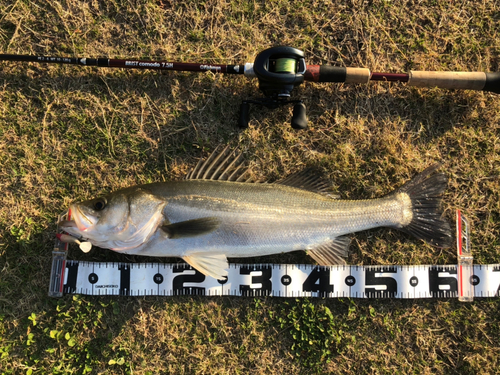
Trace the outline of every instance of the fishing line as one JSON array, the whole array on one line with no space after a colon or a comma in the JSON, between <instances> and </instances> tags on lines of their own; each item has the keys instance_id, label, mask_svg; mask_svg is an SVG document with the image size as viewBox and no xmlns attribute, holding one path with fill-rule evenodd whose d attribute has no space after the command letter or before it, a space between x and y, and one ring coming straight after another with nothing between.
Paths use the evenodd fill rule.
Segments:
<instances>
[{"instance_id":1,"label":"fishing line","mask_svg":"<svg viewBox=\"0 0 500 375\"><path fill-rule=\"evenodd\" d=\"M277 73L284 73L295 74L296 72L297 66L297 62L295 59L291 58L279 58L275 60L275 64L274 71Z\"/></svg>"},{"instance_id":2,"label":"fishing line","mask_svg":"<svg viewBox=\"0 0 500 375\"><path fill-rule=\"evenodd\" d=\"M346 298L389 298L408 299L431 298L457 298L461 301L472 301L474 297L500 297L500 264L474 265L470 247L468 220L457 210L457 247L458 265L402 265L364 266L346 265L324 266L284 264L229 264L227 280L218 280L205 276L185 263L129 263L77 261L66 259L68 245L56 238L48 296L60 297L66 294L78 294L98 296L112 295L131 296L175 296L179 295L202 296L246 296Z\"/></svg>"}]
</instances>

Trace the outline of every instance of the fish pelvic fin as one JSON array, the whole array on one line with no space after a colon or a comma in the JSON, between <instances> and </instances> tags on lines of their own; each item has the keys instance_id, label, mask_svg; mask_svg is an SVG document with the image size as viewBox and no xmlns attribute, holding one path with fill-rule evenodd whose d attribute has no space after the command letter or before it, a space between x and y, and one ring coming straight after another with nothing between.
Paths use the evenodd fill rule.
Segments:
<instances>
[{"instance_id":1,"label":"fish pelvic fin","mask_svg":"<svg viewBox=\"0 0 500 375\"><path fill-rule=\"evenodd\" d=\"M229 267L227 259L224 254L192 253L181 258L185 261L191 266L197 270L207 276L210 276L218 280L224 279L228 274L227 268Z\"/></svg>"},{"instance_id":2,"label":"fish pelvic fin","mask_svg":"<svg viewBox=\"0 0 500 375\"><path fill-rule=\"evenodd\" d=\"M397 195L411 207L408 211L408 222L398 229L410 234L434 246L442 248L448 248L452 246L452 238L450 224L442 218L442 212L440 208L442 195L447 186L447 177L442 173L434 173L440 166L438 163L429 167L415 177L392 194Z\"/></svg>"},{"instance_id":3,"label":"fish pelvic fin","mask_svg":"<svg viewBox=\"0 0 500 375\"><path fill-rule=\"evenodd\" d=\"M220 224L219 218L213 217L205 217L207 218L194 219L166 225L161 226L161 229L165 234L168 238L173 239L192 237L208 233L213 231L217 229Z\"/></svg>"},{"instance_id":4,"label":"fish pelvic fin","mask_svg":"<svg viewBox=\"0 0 500 375\"><path fill-rule=\"evenodd\" d=\"M345 264L346 262L344 258L348 256L348 249L351 241L349 237L345 236L341 236L334 239L332 241L321 244L307 251L307 254L313 258L319 265L328 265Z\"/></svg>"}]
</instances>

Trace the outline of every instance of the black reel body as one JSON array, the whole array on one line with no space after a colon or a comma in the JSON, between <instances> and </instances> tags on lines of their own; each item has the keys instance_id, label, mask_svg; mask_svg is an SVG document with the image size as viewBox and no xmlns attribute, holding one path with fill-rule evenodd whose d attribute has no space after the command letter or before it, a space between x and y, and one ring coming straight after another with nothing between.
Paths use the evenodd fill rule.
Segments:
<instances>
[{"instance_id":1,"label":"black reel body","mask_svg":"<svg viewBox=\"0 0 500 375\"><path fill-rule=\"evenodd\" d=\"M258 78L260 90L264 93L265 97L254 100L244 100L240 108L240 115L238 124L240 128L244 128L248 127L250 104L254 104L264 106L271 109L275 109L284 105L294 104L293 116L291 124L294 129L303 129L307 127L306 109L301 100L289 100L291 92L294 88L304 82L304 74L306 71L306 65L303 52L295 48L282 46L284 47L275 47L267 49L258 54L253 65L253 73Z\"/></svg>"},{"instance_id":2,"label":"black reel body","mask_svg":"<svg viewBox=\"0 0 500 375\"><path fill-rule=\"evenodd\" d=\"M306 70L306 65L303 52L295 48L289 47L274 47L263 51L257 55L253 66L254 72L259 81L259 86L266 96L271 98L284 99L288 98L294 87L299 85L304 82L304 74Z\"/></svg>"}]
</instances>

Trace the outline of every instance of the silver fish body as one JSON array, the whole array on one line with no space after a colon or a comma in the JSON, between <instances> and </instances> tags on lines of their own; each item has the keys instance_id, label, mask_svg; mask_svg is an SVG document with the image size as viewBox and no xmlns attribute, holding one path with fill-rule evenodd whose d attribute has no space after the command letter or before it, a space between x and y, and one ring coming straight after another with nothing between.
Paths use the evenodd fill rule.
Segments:
<instances>
[{"instance_id":1,"label":"silver fish body","mask_svg":"<svg viewBox=\"0 0 500 375\"><path fill-rule=\"evenodd\" d=\"M442 219L438 208L441 194L446 184L446 178L441 174L433 174L435 168L431 167L402 188L382 198L367 200L347 200L333 199L322 194L322 182L303 173L281 183L268 184L248 183L220 180L195 179L142 185L120 190L98 199L71 205L73 220L60 223L61 227L71 235L88 239L94 245L129 254L163 257L181 257L202 273L221 279L226 275L227 258L260 256L305 249L320 264L343 264L350 242L346 234L378 227L390 227L404 230L437 246L446 247L451 244L450 226Z\"/></svg>"},{"instance_id":2,"label":"silver fish body","mask_svg":"<svg viewBox=\"0 0 500 375\"><path fill-rule=\"evenodd\" d=\"M318 194L292 187L276 184L251 184L209 180L185 181L154 184L146 187L153 195L162 197L167 201L162 214L171 223L184 222L189 220L213 217L220 221L217 229L203 235L171 239L158 235L132 252L136 254L162 256L170 255L183 257L188 252L221 252L228 257L243 257L267 255L295 250L308 250L320 243L324 243L346 234L381 226L402 227L411 221L411 207L402 195L371 200L348 201L331 199Z\"/></svg>"}]
</instances>

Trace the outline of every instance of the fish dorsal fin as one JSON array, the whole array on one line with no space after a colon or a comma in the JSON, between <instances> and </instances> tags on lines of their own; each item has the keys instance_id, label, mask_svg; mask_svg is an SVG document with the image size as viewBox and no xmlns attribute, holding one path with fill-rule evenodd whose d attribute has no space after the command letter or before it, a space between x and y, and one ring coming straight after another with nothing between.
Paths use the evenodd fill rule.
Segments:
<instances>
[{"instance_id":1,"label":"fish dorsal fin","mask_svg":"<svg viewBox=\"0 0 500 375\"><path fill-rule=\"evenodd\" d=\"M345 236L340 236L329 242L324 243L311 249L307 251L307 254L313 258L319 265L327 265L344 264L346 263L344 258L348 256L348 248L351 241L349 237Z\"/></svg>"},{"instance_id":2,"label":"fish dorsal fin","mask_svg":"<svg viewBox=\"0 0 500 375\"><path fill-rule=\"evenodd\" d=\"M211 180L226 181L249 182L255 182L244 162L244 159L241 153L236 149L231 151L227 145L222 151L219 151L220 147L217 147L206 160L200 159L196 167L187 174L186 179L191 180Z\"/></svg>"},{"instance_id":3,"label":"fish dorsal fin","mask_svg":"<svg viewBox=\"0 0 500 375\"><path fill-rule=\"evenodd\" d=\"M213 277L218 280L224 279L228 274L227 268L229 267L227 259L224 254L211 254L200 252L196 253L192 253L181 258L191 266L197 270L205 275Z\"/></svg>"},{"instance_id":4,"label":"fish dorsal fin","mask_svg":"<svg viewBox=\"0 0 500 375\"><path fill-rule=\"evenodd\" d=\"M338 199L339 196L331 193L331 183L323 178L314 173L310 168L301 171L293 174L281 180L274 183L310 191L328 196L334 199Z\"/></svg>"},{"instance_id":5,"label":"fish dorsal fin","mask_svg":"<svg viewBox=\"0 0 500 375\"><path fill-rule=\"evenodd\" d=\"M212 217L206 217L204 218L189 220L161 226L161 230L165 233L168 238L173 239L192 237L208 233L218 228L220 222L218 218Z\"/></svg>"}]
</instances>

